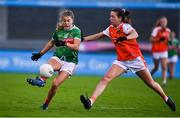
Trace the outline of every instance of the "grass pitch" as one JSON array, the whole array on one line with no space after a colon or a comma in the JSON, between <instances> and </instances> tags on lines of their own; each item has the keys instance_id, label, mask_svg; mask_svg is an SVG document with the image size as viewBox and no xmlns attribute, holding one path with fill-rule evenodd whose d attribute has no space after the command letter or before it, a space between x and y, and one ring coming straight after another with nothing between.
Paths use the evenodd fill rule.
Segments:
<instances>
[{"instance_id":1,"label":"grass pitch","mask_svg":"<svg viewBox=\"0 0 180 118\"><path fill-rule=\"evenodd\" d=\"M14 116L19 117L31 117L35 116L40 117L51 117L55 116L62 117L127 117L131 116L136 117L147 116L152 117L156 116L161 117L167 116L176 117L180 116L180 79L168 80L168 86L163 90L169 95L176 101L177 108L177 112L172 112L166 105L158 95L144 84L140 79L132 78L125 78L121 77L113 80L101 96L97 100L91 110L85 110L80 102L79 97L82 93L88 92L90 96L99 81L102 77L94 76L73 76L69 79L65 81L59 89L56 95L53 99L49 106L49 109L45 111L41 111L40 107L44 100L51 85L52 78L47 80L46 87L42 88L31 86L26 83L26 77L36 77L32 74L0 73L0 117ZM158 78L156 81L160 81Z\"/></svg>"}]
</instances>

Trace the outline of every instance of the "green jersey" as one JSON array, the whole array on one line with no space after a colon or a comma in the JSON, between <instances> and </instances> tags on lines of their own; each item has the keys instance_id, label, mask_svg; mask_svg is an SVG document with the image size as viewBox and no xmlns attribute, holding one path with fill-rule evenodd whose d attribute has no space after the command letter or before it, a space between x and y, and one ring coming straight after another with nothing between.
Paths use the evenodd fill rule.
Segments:
<instances>
[{"instance_id":1,"label":"green jersey","mask_svg":"<svg viewBox=\"0 0 180 118\"><path fill-rule=\"evenodd\" d=\"M54 56L56 56L62 60L64 61L76 63L77 65L78 61L78 51L76 50L70 49L69 47L65 46L59 46L61 47L57 47L54 53ZM56 30L53 34L53 40L65 40L67 38L72 38L81 40L81 30L77 27L74 25L71 29L67 30L62 29L58 30Z\"/></svg>"},{"instance_id":2,"label":"green jersey","mask_svg":"<svg viewBox=\"0 0 180 118\"><path fill-rule=\"evenodd\" d=\"M169 47L176 47L172 49L169 49L168 54L169 57L171 57L178 54L178 49L180 45L179 41L177 40L179 39L172 39L174 40L170 40L168 43Z\"/></svg>"}]
</instances>

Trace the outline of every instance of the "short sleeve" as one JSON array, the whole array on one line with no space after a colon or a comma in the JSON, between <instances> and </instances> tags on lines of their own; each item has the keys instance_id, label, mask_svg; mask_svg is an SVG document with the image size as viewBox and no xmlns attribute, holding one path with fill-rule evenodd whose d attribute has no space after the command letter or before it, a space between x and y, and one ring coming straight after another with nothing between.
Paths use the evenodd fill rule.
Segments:
<instances>
[{"instance_id":1,"label":"short sleeve","mask_svg":"<svg viewBox=\"0 0 180 118\"><path fill-rule=\"evenodd\" d=\"M80 41L82 37L81 33L81 30L79 29L75 31L73 37L75 39L79 39Z\"/></svg>"},{"instance_id":2,"label":"short sleeve","mask_svg":"<svg viewBox=\"0 0 180 118\"><path fill-rule=\"evenodd\" d=\"M158 33L158 28L154 28L151 34L152 37L156 37Z\"/></svg>"},{"instance_id":3,"label":"short sleeve","mask_svg":"<svg viewBox=\"0 0 180 118\"><path fill-rule=\"evenodd\" d=\"M103 31L103 34L109 37L110 37L109 32L109 27L107 28Z\"/></svg>"},{"instance_id":4,"label":"short sleeve","mask_svg":"<svg viewBox=\"0 0 180 118\"><path fill-rule=\"evenodd\" d=\"M134 29L131 25L126 23L126 24L123 25L123 31L125 34L129 34L130 32L134 30Z\"/></svg>"},{"instance_id":5,"label":"short sleeve","mask_svg":"<svg viewBox=\"0 0 180 118\"><path fill-rule=\"evenodd\" d=\"M55 31L52 36L52 40L58 40L57 32Z\"/></svg>"}]
</instances>

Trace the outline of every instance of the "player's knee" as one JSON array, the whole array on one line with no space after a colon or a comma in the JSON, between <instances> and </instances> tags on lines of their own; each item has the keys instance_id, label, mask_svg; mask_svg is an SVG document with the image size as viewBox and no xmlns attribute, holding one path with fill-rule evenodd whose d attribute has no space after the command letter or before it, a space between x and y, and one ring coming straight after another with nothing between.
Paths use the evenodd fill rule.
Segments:
<instances>
[{"instance_id":1,"label":"player's knee","mask_svg":"<svg viewBox=\"0 0 180 118\"><path fill-rule=\"evenodd\" d=\"M162 70L165 71L167 70L167 67L166 66L162 66Z\"/></svg>"},{"instance_id":2,"label":"player's knee","mask_svg":"<svg viewBox=\"0 0 180 118\"><path fill-rule=\"evenodd\" d=\"M149 82L149 86L152 88L155 88L157 85L157 83L153 80Z\"/></svg>"},{"instance_id":3,"label":"player's knee","mask_svg":"<svg viewBox=\"0 0 180 118\"><path fill-rule=\"evenodd\" d=\"M58 88L59 84L60 85L58 81L57 82L55 78L53 81L53 86L54 88Z\"/></svg>"}]
</instances>

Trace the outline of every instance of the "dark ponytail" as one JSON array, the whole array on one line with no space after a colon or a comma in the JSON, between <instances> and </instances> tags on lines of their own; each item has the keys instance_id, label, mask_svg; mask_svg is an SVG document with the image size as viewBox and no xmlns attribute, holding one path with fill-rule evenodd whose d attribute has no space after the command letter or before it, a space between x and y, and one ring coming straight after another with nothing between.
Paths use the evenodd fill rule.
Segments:
<instances>
[{"instance_id":1,"label":"dark ponytail","mask_svg":"<svg viewBox=\"0 0 180 118\"><path fill-rule=\"evenodd\" d=\"M117 13L117 16L122 18L122 22L127 23L131 23L130 14L131 13L127 10L125 9L115 8L110 11L112 11Z\"/></svg>"},{"instance_id":2,"label":"dark ponytail","mask_svg":"<svg viewBox=\"0 0 180 118\"><path fill-rule=\"evenodd\" d=\"M130 12L127 10L125 10L125 15L124 22L126 23L130 23L131 24Z\"/></svg>"}]
</instances>

